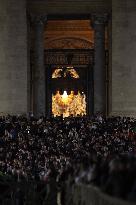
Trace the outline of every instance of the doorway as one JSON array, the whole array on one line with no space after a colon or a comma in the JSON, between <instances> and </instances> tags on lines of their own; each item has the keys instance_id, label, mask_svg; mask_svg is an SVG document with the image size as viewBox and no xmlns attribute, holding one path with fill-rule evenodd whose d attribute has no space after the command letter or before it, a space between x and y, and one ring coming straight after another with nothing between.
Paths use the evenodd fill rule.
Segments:
<instances>
[{"instance_id":1,"label":"doorway","mask_svg":"<svg viewBox=\"0 0 136 205\"><path fill-rule=\"evenodd\" d=\"M77 66L62 66L58 66L52 67L52 78L51 82L52 98L52 114L54 117L61 116L66 117L73 116L73 117L86 115L86 96L87 86L85 80L87 77L86 69L80 68Z\"/></svg>"},{"instance_id":2,"label":"doorway","mask_svg":"<svg viewBox=\"0 0 136 205\"><path fill-rule=\"evenodd\" d=\"M46 83L46 110L48 110L48 115L56 117L59 116L67 117L71 116L75 117L77 116L81 116L93 114L93 57L93 50L76 50L64 49L62 50L47 50L45 54L46 58L46 63L49 63L48 65L46 64L46 74L47 78ZM73 57L69 60L70 55ZM60 63L65 62L65 65Z\"/></svg>"},{"instance_id":3,"label":"doorway","mask_svg":"<svg viewBox=\"0 0 136 205\"><path fill-rule=\"evenodd\" d=\"M37 87L32 86L32 99L35 99L32 102L32 106L36 104L39 110L41 108L45 114L45 116L50 116L55 112L51 110L53 106L53 99L56 104L55 96L59 91L60 98L64 98L61 96L67 94L68 99L74 92L74 98L80 99L81 95L84 94L83 101L86 101L86 109L85 113L88 115L92 115L94 111L94 85L99 83L93 80L94 72L94 31L92 27L90 27L90 20L52 20L48 20L44 33L44 63L45 69L43 73L44 77L40 76L39 78L44 79L38 84L37 82ZM72 67L80 73L80 79L71 79L69 69L73 70ZM60 69L59 72L63 73L63 77L56 79L52 79L52 72L56 69ZM33 70L33 76L37 79L36 66ZM41 98L36 96L46 96L41 101ZM43 90L39 90L42 86ZM65 77L64 74L66 74L67 78ZM107 44L105 43L105 49ZM65 110L61 107L60 109Z\"/></svg>"}]
</instances>

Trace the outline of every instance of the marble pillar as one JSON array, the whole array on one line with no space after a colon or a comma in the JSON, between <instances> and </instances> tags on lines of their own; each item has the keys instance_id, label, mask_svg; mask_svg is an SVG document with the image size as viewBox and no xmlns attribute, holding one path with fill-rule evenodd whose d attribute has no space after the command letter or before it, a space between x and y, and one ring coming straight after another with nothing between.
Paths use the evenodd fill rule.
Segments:
<instances>
[{"instance_id":1,"label":"marble pillar","mask_svg":"<svg viewBox=\"0 0 136 205\"><path fill-rule=\"evenodd\" d=\"M100 112L101 113L106 114L106 74L105 55L105 25L107 22L107 14L93 14L92 17L92 25L94 29L94 73L93 77L94 83L94 113Z\"/></svg>"}]
</instances>

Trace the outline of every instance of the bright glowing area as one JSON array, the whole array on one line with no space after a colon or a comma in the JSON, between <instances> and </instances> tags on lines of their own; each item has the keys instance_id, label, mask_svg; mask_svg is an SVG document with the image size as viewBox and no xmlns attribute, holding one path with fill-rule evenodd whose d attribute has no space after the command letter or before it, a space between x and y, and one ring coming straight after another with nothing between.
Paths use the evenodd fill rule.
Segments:
<instances>
[{"instance_id":1,"label":"bright glowing area","mask_svg":"<svg viewBox=\"0 0 136 205\"><path fill-rule=\"evenodd\" d=\"M62 96L58 90L55 95L52 95L52 112L54 116L54 117L63 115L61 116L66 117L71 116L75 116L82 115L80 116L86 115L86 95L83 93L78 92L78 94L75 94L74 91L71 91L71 92L68 96L67 91L62 92L64 93L63 94Z\"/></svg>"},{"instance_id":2,"label":"bright glowing area","mask_svg":"<svg viewBox=\"0 0 136 205\"><path fill-rule=\"evenodd\" d=\"M65 104L69 103L68 102L68 98L67 91L64 91L62 97L62 102Z\"/></svg>"},{"instance_id":3,"label":"bright glowing area","mask_svg":"<svg viewBox=\"0 0 136 205\"><path fill-rule=\"evenodd\" d=\"M62 97L64 99L66 99L68 97L67 92L68 91L64 91Z\"/></svg>"}]
</instances>

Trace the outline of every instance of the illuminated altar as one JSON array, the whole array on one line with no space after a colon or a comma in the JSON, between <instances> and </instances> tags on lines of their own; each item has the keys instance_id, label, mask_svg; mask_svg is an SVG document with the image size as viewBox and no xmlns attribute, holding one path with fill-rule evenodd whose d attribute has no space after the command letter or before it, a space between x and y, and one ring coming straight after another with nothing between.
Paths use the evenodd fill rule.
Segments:
<instances>
[{"instance_id":1,"label":"illuminated altar","mask_svg":"<svg viewBox=\"0 0 136 205\"><path fill-rule=\"evenodd\" d=\"M62 96L58 90L56 93L52 95L52 113L54 117L59 116L67 117L71 116L75 116L82 115L80 116L86 115L86 97L84 93L82 92L75 93L72 90L68 96L67 91L64 91Z\"/></svg>"}]
</instances>

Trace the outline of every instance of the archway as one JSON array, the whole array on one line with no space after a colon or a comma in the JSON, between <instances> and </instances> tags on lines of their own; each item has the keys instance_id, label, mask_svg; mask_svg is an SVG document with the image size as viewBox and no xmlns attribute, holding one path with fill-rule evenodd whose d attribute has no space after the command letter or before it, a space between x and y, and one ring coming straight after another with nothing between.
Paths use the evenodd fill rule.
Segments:
<instances>
[{"instance_id":1,"label":"archway","mask_svg":"<svg viewBox=\"0 0 136 205\"><path fill-rule=\"evenodd\" d=\"M52 113L52 90L51 69L55 66L76 66L78 67L83 66L86 70L86 76L84 79L86 87L87 110L87 114L89 115L98 110L105 113L106 99L106 77L105 54L105 49L107 44L105 44L105 29L104 24L106 17L105 15L101 16L94 16L96 28L95 29L96 33L94 39L94 29L90 25L90 20L69 20L60 20L59 23L63 25L61 29L57 27L57 29L51 26L48 30L48 23L44 32L44 48L41 40L43 35L43 30L42 16L39 16L36 22L36 32L35 41L38 40L38 44L35 42L35 69L34 77L36 81L34 81L34 95L35 113L43 113L50 116ZM79 21L80 26L79 27L74 24L75 28L70 29L69 25L75 21ZM88 24L84 29L84 24L83 21ZM43 58L45 63L43 68ZM94 55L95 56L95 65L94 63ZM43 50L44 52L44 59L43 56ZM96 105L95 109L92 108ZM99 28L101 32L99 34ZM71 91L75 91L72 88ZM58 25L56 20L56 25ZM94 65L96 66L94 70ZM99 24L96 22L99 21ZM101 38L98 36L101 35ZM66 23L66 27L64 26Z\"/></svg>"}]
</instances>

